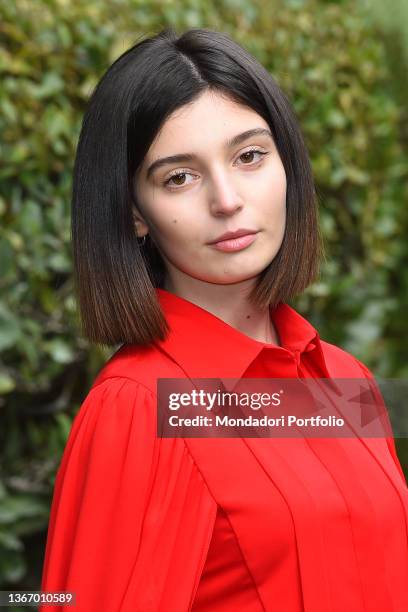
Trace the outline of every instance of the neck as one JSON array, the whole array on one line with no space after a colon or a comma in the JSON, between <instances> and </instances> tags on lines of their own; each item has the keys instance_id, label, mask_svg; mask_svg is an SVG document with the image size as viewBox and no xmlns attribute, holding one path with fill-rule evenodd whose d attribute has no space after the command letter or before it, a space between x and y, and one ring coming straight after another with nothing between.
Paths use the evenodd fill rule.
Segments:
<instances>
[{"instance_id":1,"label":"neck","mask_svg":"<svg viewBox=\"0 0 408 612\"><path fill-rule=\"evenodd\" d=\"M269 309L261 310L249 302L248 295L253 286L254 279L233 284L215 284L197 280L190 277L189 282L175 282L167 277L164 285L164 289L197 305L213 314L242 333L260 342L276 345L280 345L278 334L271 317Z\"/></svg>"}]
</instances>

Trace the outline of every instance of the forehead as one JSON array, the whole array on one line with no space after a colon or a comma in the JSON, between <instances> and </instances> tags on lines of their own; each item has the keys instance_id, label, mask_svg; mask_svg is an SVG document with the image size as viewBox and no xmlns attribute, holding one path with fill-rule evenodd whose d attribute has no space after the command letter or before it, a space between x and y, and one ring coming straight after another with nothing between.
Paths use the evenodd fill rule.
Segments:
<instances>
[{"instance_id":1,"label":"forehead","mask_svg":"<svg viewBox=\"0 0 408 612\"><path fill-rule=\"evenodd\" d=\"M257 127L269 128L267 122L254 110L236 102L224 94L217 92L206 91L195 100L178 109L167 118L150 147L146 157L148 163L157 157L185 151L192 151L203 152L210 147L223 146L227 140L232 138L240 132Z\"/></svg>"}]
</instances>

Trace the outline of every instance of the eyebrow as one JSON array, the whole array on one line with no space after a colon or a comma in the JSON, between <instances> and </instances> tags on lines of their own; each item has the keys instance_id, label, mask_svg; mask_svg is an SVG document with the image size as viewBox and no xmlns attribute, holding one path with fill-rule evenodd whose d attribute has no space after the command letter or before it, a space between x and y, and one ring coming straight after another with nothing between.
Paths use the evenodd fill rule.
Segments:
<instances>
[{"instance_id":1,"label":"eyebrow","mask_svg":"<svg viewBox=\"0 0 408 612\"><path fill-rule=\"evenodd\" d=\"M168 164L184 162L191 162L197 160L197 155L190 153L185 153L181 154L176 154L168 157L160 158L155 161L148 167L146 177L148 180L154 171L163 166ZM236 135L230 139L226 141L224 147L227 149L231 148L252 137L257 136L261 136L268 135L273 141L272 133L267 128L254 128Z\"/></svg>"}]
</instances>

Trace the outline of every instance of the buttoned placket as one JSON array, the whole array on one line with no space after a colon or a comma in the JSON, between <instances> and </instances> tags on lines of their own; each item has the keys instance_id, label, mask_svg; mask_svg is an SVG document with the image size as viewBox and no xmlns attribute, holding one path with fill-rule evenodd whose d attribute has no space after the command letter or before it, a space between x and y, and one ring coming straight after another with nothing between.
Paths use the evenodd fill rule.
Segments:
<instances>
[{"instance_id":1,"label":"buttoned placket","mask_svg":"<svg viewBox=\"0 0 408 612\"><path fill-rule=\"evenodd\" d=\"M302 352L305 353L309 352L315 349L317 345L313 342L310 342L303 351L296 349L291 350L285 348L284 350L290 354L293 359L296 366L297 373L302 375L306 371L301 362L301 356ZM267 349L268 351L268 347L264 347Z\"/></svg>"},{"instance_id":2,"label":"buttoned placket","mask_svg":"<svg viewBox=\"0 0 408 612\"><path fill-rule=\"evenodd\" d=\"M301 351L297 349L296 349L292 352L294 353L294 357L299 374L300 373L304 373L303 364L301 364ZM316 347L315 343L311 342L306 346L306 347L303 352L306 353L311 351L315 349Z\"/></svg>"}]
</instances>

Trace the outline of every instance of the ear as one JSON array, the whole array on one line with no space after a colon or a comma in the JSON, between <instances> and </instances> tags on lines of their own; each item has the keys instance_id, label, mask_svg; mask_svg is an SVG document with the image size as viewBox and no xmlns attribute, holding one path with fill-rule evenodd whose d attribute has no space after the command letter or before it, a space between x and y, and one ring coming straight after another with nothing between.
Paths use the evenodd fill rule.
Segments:
<instances>
[{"instance_id":1,"label":"ear","mask_svg":"<svg viewBox=\"0 0 408 612\"><path fill-rule=\"evenodd\" d=\"M136 232L139 237L143 237L145 235L149 233L149 228L138 208L132 202L131 206L132 214Z\"/></svg>"}]
</instances>

